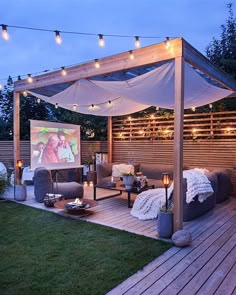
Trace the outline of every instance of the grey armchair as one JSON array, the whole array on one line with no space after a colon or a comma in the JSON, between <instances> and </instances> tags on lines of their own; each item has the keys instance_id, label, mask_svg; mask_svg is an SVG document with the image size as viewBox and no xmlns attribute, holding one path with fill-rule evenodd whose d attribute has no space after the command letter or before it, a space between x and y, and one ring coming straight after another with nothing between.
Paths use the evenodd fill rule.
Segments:
<instances>
[{"instance_id":1,"label":"grey armchair","mask_svg":"<svg viewBox=\"0 0 236 295\"><path fill-rule=\"evenodd\" d=\"M44 198L46 195L46 193L55 193L62 194L65 199L76 198L83 198L84 190L83 191L83 186L76 182L62 182L64 183L53 182L52 178L51 171L43 167L40 167L35 169L34 176L34 194L37 202L43 202Z\"/></svg>"}]
</instances>

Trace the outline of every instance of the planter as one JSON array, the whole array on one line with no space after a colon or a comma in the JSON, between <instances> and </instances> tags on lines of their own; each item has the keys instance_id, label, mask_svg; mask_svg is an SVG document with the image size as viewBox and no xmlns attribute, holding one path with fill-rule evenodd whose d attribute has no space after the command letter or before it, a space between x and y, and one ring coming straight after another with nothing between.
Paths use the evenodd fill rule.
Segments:
<instances>
[{"instance_id":1,"label":"planter","mask_svg":"<svg viewBox=\"0 0 236 295\"><path fill-rule=\"evenodd\" d=\"M173 213L160 212L158 216L157 226L157 230L159 235L159 237L165 238L169 238L172 236L173 232Z\"/></svg>"},{"instance_id":2,"label":"planter","mask_svg":"<svg viewBox=\"0 0 236 295\"><path fill-rule=\"evenodd\" d=\"M126 190L131 190L133 188L134 180L135 182L135 177L133 176L123 176L122 179L123 177L123 182L125 186Z\"/></svg>"},{"instance_id":3,"label":"planter","mask_svg":"<svg viewBox=\"0 0 236 295\"><path fill-rule=\"evenodd\" d=\"M15 200L18 201L25 201L27 197L27 195L26 186L24 185L16 185L15 188Z\"/></svg>"}]
</instances>

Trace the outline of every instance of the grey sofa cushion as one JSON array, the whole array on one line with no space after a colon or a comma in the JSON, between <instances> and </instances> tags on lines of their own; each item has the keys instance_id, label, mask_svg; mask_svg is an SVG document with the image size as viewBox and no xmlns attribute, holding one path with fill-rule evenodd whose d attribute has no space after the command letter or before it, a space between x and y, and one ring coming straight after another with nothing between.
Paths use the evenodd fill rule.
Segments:
<instances>
[{"instance_id":1,"label":"grey sofa cushion","mask_svg":"<svg viewBox=\"0 0 236 295\"><path fill-rule=\"evenodd\" d=\"M218 168L216 170L215 168L212 172L216 173L218 180L218 189L216 195L216 203L220 203L224 201L230 197L233 193L233 185L230 178L230 169Z\"/></svg>"},{"instance_id":2,"label":"grey sofa cushion","mask_svg":"<svg viewBox=\"0 0 236 295\"><path fill-rule=\"evenodd\" d=\"M162 178L162 173L167 172L168 174L169 172L172 180L173 178L173 165L169 165L151 164L145 164L141 163L139 168L143 175L147 176L147 178L153 179L157 179L161 180Z\"/></svg>"}]
</instances>

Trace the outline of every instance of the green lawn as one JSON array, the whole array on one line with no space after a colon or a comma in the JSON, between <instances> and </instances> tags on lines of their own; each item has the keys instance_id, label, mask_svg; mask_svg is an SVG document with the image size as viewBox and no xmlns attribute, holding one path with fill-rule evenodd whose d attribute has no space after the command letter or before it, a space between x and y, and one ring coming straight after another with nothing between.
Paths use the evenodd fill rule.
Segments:
<instances>
[{"instance_id":1,"label":"green lawn","mask_svg":"<svg viewBox=\"0 0 236 295\"><path fill-rule=\"evenodd\" d=\"M170 244L102 226L80 221L67 219L52 213L35 209L9 202L0 202L0 294L20 294L24 295L43 294L68 294L85 295L104 294L165 251L170 248Z\"/></svg>"}]
</instances>

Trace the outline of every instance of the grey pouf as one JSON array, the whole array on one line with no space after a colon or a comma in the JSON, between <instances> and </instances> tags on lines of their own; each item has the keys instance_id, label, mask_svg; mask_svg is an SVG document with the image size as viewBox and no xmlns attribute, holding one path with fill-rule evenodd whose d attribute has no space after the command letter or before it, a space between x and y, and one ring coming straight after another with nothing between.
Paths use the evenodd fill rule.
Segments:
<instances>
[{"instance_id":1,"label":"grey pouf","mask_svg":"<svg viewBox=\"0 0 236 295\"><path fill-rule=\"evenodd\" d=\"M192 240L192 238L191 233L186 230L180 230L176 232L172 235L172 240L175 245L175 246L182 247L186 246L191 244Z\"/></svg>"}]
</instances>

